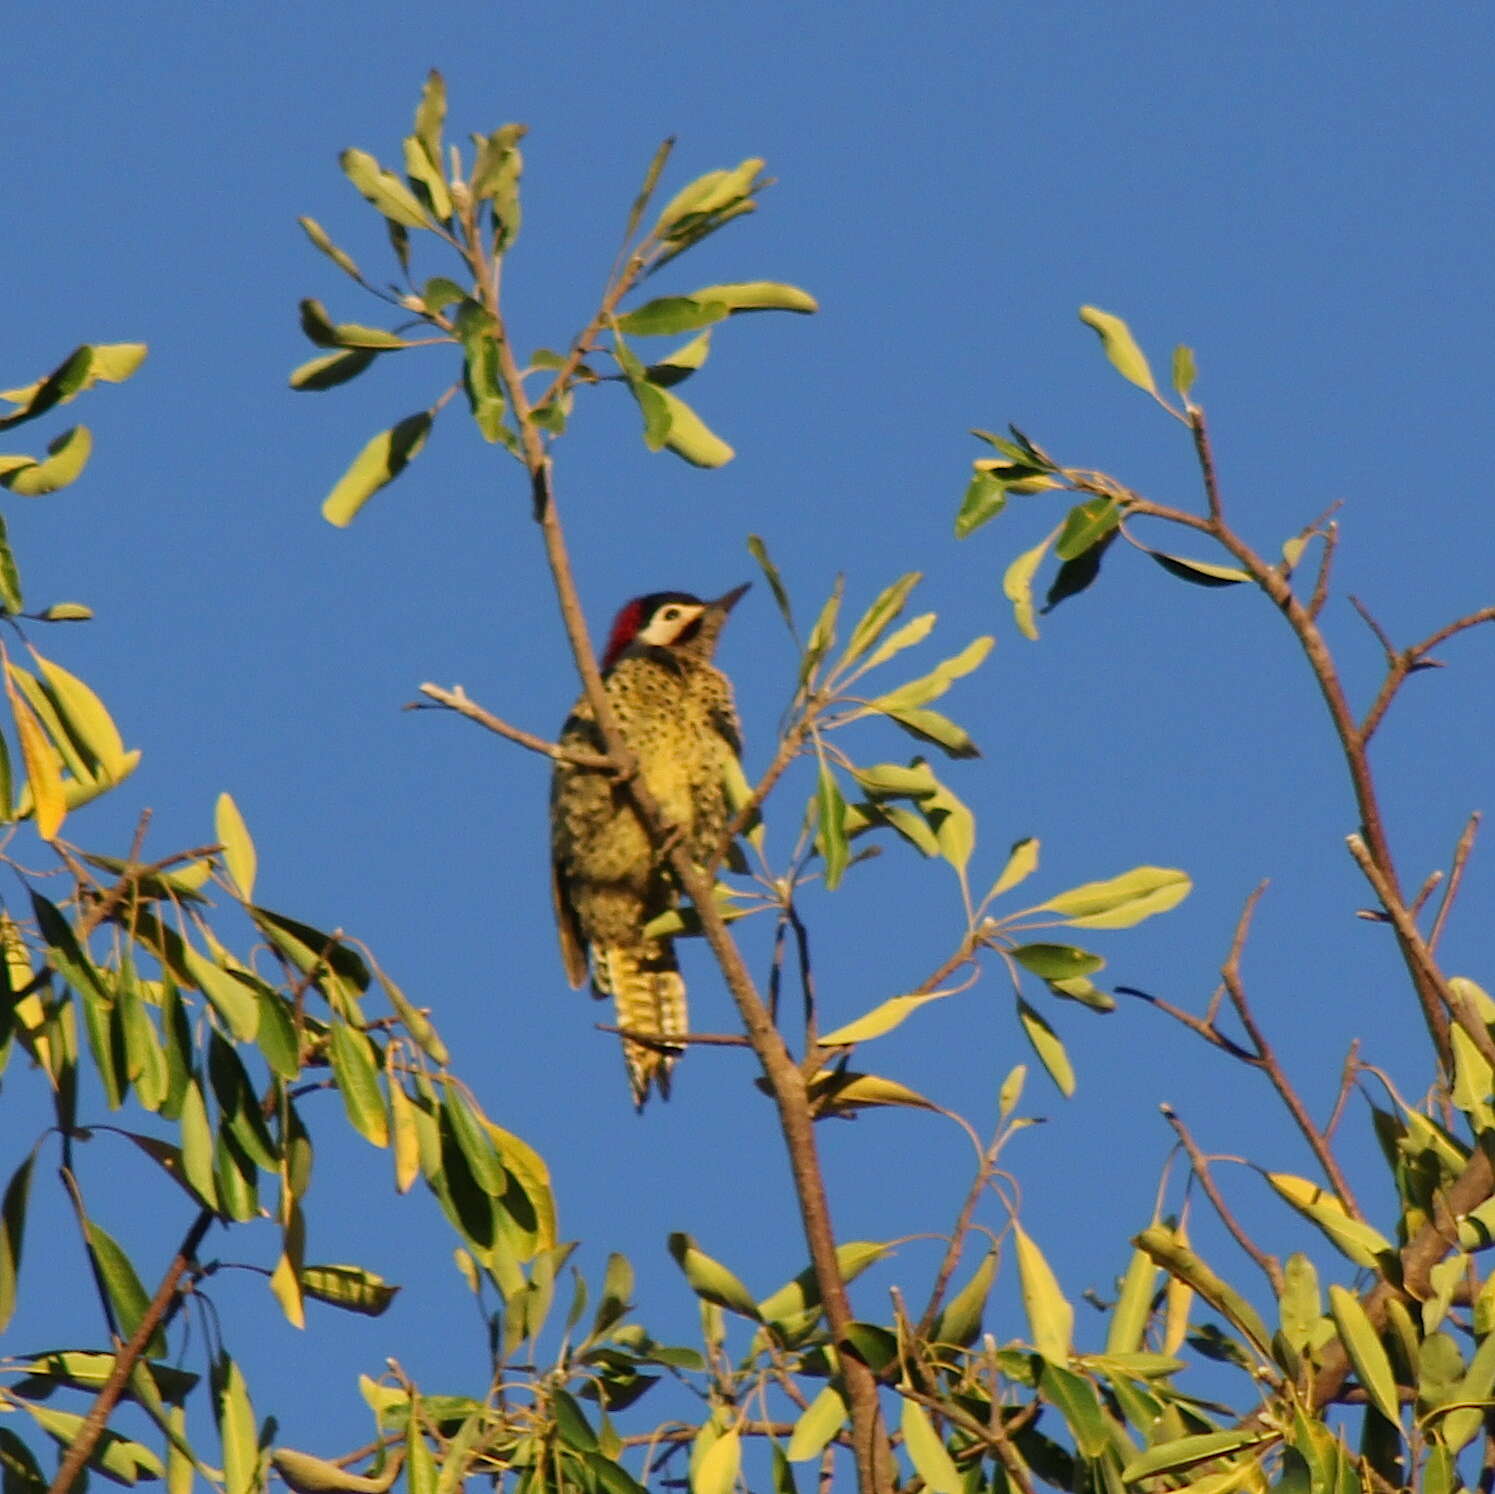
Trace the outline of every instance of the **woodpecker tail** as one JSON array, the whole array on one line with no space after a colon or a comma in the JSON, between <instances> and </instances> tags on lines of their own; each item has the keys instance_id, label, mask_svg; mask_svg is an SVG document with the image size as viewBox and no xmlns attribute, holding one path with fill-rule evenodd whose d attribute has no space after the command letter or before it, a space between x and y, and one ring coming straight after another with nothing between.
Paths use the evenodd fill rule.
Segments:
<instances>
[{"instance_id":1,"label":"woodpecker tail","mask_svg":"<svg viewBox=\"0 0 1495 1494\"><path fill-rule=\"evenodd\" d=\"M625 1030L666 1039L688 1032L688 1021L685 984L678 969L671 940L650 940L638 945L616 945L592 948L593 979L597 994L614 996L618 1025ZM621 1042L636 1109L642 1110L653 1084L663 1098L669 1098L671 1070L684 1048L652 1046L624 1036Z\"/></svg>"}]
</instances>

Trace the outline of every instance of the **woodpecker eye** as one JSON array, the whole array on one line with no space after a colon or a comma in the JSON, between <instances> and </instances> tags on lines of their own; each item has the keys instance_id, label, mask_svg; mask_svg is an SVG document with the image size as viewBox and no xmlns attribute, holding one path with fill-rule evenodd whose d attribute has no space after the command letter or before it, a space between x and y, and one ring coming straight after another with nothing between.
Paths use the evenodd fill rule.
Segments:
<instances>
[{"instance_id":1,"label":"woodpecker eye","mask_svg":"<svg viewBox=\"0 0 1495 1494\"><path fill-rule=\"evenodd\" d=\"M672 621L677 620L681 615L681 608L672 606L665 609L661 615L662 619L666 621Z\"/></svg>"}]
</instances>

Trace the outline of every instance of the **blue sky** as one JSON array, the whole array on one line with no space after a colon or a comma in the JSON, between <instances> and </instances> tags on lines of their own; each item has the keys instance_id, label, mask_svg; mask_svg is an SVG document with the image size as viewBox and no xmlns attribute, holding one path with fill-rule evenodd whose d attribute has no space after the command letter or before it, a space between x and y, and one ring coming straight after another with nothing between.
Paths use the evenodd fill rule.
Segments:
<instances>
[{"instance_id":1,"label":"blue sky","mask_svg":"<svg viewBox=\"0 0 1495 1494\"><path fill-rule=\"evenodd\" d=\"M1102 468L1163 502L1199 501L1185 433L1109 369L1075 309L1092 302L1124 316L1160 366L1179 340L1196 348L1230 514L1267 551L1338 498L1344 532L1326 625L1362 700L1379 679L1380 653L1344 598L1359 594L1400 643L1489 602L1488 488L1490 13L1478 7L1101 4L499 6L454 3L422 16L389 4L110 7L89 0L9 26L0 383L26 383L81 341L149 341L144 371L76 407L97 438L86 478L56 499L3 504L31 597L86 600L98 621L38 642L102 691L143 764L129 785L69 827L89 847L121 853L145 805L158 853L209 839L216 794L231 790L258 840L265 902L362 937L436 1020L490 1113L545 1154L586 1269L621 1248L640 1265L646 1319L686 1337L693 1313L663 1240L683 1228L765 1293L805 1264L769 1113L740 1054L691 1053L670 1103L633 1118L617 1051L561 976L547 909L544 764L460 722L400 712L421 681L456 682L517 725L551 732L576 694L519 473L448 412L425 454L344 533L317 515L325 491L368 436L430 400L450 368L416 353L326 395L291 393L285 374L308 356L294 304L311 294L346 321L378 318L295 227L307 212L368 266L385 264L382 233L335 163L349 144L395 160L427 67L446 74L454 133L527 122L524 234L505 274L517 342L560 346L587 320L641 172L661 136L680 137L668 184L760 154L778 180L759 211L662 276L662 291L752 277L796 282L822 301L816 318L746 317L723 328L690 397L739 456L712 474L643 451L632 404L616 387L589 391L556 458L559 497L594 632L629 595L673 586L713 595L754 574L744 537L762 533L807 616L842 570L859 602L907 568L927 572L918 600L941 615L929 663L994 632L992 659L946 699L986 754L944 775L980 816L977 883L1028 833L1044 842L1034 898L1144 862L1186 868L1197 890L1177 912L1097 942L1111 980L1202 1006L1246 892L1270 876L1246 970L1259 1013L1322 1115L1351 1037L1416 1095L1431 1077L1386 932L1352 916L1370 898L1342 847L1354 814L1318 699L1288 634L1262 597L1181 586L1130 552L1026 642L999 593L1002 569L1059 518L1030 499L960 546L950 530L981 427L1016 422L1067 463ZM1067 1104L1035 1071L1025 1108L1050 1119L1013 1146L1025 1218L1072 1293L1108 1285L1149 1213L1170 1138L1156 1105L1173 1102L1207 1147L1300 1173L1310 1164L1261 1085L1135 1004L1104 1018L1047 1003L1081 1076ZM215 1280L231 1344L287 1442L331 1452L366 1435L353 1377L392 1353L433 1390L475 1386L484 1358L433 1206L390 1199L386 1159L341 1142L329 1099L309 1254L360 1261L408 1288L382 1323L321 1321L301 1340L250 1275ZM1446 649L1447 670L1415 677L1378 743L1377 762L1406 881L1444 863L1466 815L1486 803L1495 662L1477 633ZM834 894L806 893L826 1020L842 1021L918 982L960 935L949 871L891 848ZM843 1235L887 1239L946 1227L968 1181L964 1142L936 1118L872 1116L822 1130ZM1028 1057L1000 970L924 1013L863 1057L987 1127L1002 1075ZM720 657L737 682L751 770L766 763L794 659L762 585L734 613ZM184 1223L140 1211L161 1192L114 1160L95 1164L100 1214L150 1262ZM1477 856L1444 949L1449 970L1491 982L1491 876ZM1278 1251L1313 1245L1243 1173L1237 1196ZM730 1008L705 959L688 950L695 1023L721 1030ZM864 1315L882 1314L888 1281L926 1281L933 1247L914 1244L864 1291ZM1386 1199L1353 1110L1344 1143L1370 1196ZM4 1351L49 1338L50 1306L17 1319ZM854 748L864 760L907 756L904 740L870 727ZM798 818L797 782L770 821L782 849ZM989 1324L1001 1339L1024 1331L1005 1291ZM24 1287L36 1291L53 1262L35 1250ZM1237 1268L1200 1216L1205 1251ZM14 1067L0 1105L26 1105Z\"/></svg>"}]
</instances>

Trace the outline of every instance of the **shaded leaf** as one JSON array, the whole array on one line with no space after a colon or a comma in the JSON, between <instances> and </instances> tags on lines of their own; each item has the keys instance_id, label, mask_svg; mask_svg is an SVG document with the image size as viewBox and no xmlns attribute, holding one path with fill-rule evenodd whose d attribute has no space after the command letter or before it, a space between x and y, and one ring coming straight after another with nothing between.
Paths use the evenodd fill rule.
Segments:
<instances>
[{"instance_id":1,"label":"shaded leaf","mask_svg":"<svg viewBox=\"0 0 1495 1494\"><path fill-rule=\"evenodd\" d=\"M1252 579L1248 573L1240 569L1149 550L1150 557L1171 574L1191 583L1207 587L1220 587L1246 582Z\"/></svg>"},{"instance_id":2,"label":"shaded leaf","mask_svg":"<svg viewBox=\"0 0 1495 1494\"><path fill-rule=\"evenodd\" d=\"M380 1316L387 1310L400 1290L399 1286L389 1284L380 1276L359 1266L342 1264L303 1265L298 1274L301 1287L306 1296L343 1310L370 1317Z\"/></svg>"},{"instance_id":3,"label":"shaded leaf","mask_svg":"<svg viewBox=\"0 0 1495 1494\"><path fill-rule=\"evenodd\" d=\"M1395 1377L1385 1350L1362 1305L1354 1294L1335 1282L1329 1286L1330 1310L1355 1369L1357 1377L1372 1403L1392 1425L1400 1427L1400 1419Z\"/></svg>"},{"instance_id":4,"label":"shaded leaf","mask_svg":"<svg viewBox=\"0 0 1495 1494\"><path fill-rule=\"evenodd\" d=\"M1033 943L1014 947L1008 951L1009 955L1026 969L1046 980L1062 980L1070 977L1091 974L1105 966L1105 958L1072 946L1048 943Z\"/></svg>"},{"instance_id":5,"label":"shaded leaf","mask_svg":"<svg viewBox=\"0 0 1495 1494\"><path fill-rule=\"evenodd\" d=\"M376 350L364 348L352 348L338 351L312 359L296 368L289 377L289 384L294 389L305 391L321 391L346 383L367 369L378 356Z\"/></svg>"}]
</instances>

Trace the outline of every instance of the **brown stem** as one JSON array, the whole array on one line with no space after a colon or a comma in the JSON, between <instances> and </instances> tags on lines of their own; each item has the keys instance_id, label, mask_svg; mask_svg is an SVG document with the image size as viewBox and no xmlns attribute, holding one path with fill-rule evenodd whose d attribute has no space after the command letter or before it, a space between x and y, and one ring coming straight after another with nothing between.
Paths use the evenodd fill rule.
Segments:
<instances>
[{"instance_id":1,"label":"brown stem","mask_svg":"<svg viewBox=\"0 0 1495 1494\"><path fill-rule=\"evenodd\" d=\"M553 760L569 762L581 767L608 771L615 766L612 759L601 755L570 750L505 722L471 700L460 685L447 689L426 682L419 687L421 693L446 708L477 722L492 732ZM425 709L418 701L406 709Z\"/></svg>"},{"instance_id":2,"label":"brown stem","mask_svg":"<svg viewBox=\"0 0 1495 1494\"><path fill-rule=\"evenodd\" d=\"M891 1483L886 1435L882 1428L875 1381L868 1366L844 1348L852 1315L838 1260L827 1195L814 1136L807 1083L776 1029L713 898L710 880L694 863L677 836L669 857L679 885L692 902L772 1092L787 1150L802 1222L828 1325L840 1352L842 1376L850 1405L859 1488L863 1494L881 1494ZM525 464L530 475L533 504L564 625L583 689L611 761L621 771L635 762L611 708L591 644L555 502L550 464L501 321L498 340L499 372L518 424ZM642 778L630 772L625 780L636 807L656 845L667 845L666 822ZM630 270L642 262L636 254L629 268L609 290L592 328L600 327L631 284ZM567 366L579 363L586 338L579 339Z\"/></svg>"},{"instance_id":3,"label":"brown stem","mask_svg":"<svg viewBox=\"0 0 1495 1494\"><path fill-rule=\"evenodd\" d=\"M1163 1105L1162 1113L1176 1134L1187 1155L1194 1174L1222 1222L1238 1244L1266 1276L1275 1294L1280 1297L1283 1290L1283 1278L1280 1263L1276 1257L1258 1247L1235 1218L1214 1182L1208 1162L1186 1126L1171 1106Z\"/></svg>"},{"instance_id":4,"label":"brown stem","mask_svg":"<svg viewBox=\"0 0 1495 1494\"><path fill-rule=\"evenodd\" d=\"M135 1367L143 1360L150 1340L167 1317L183 1275L188 1270L205 1235L216 1217L212 1211L203 1209L190 1227L128 1342L116 1352L114 1365L63 1457L47 1494L68 1494L83 1467L90 1458Z\"/></svg>"},{"instance_id":5,"label":"brown stem","mask_svg":"<svg viewBox=\"0 0 1495 1494\"><path fill-rule=\"evenodd\" d=\"M1481 812L1477 811L1470 816L1456 846L1447 883L1427 941L1428 950L1435 953L1462 879L1482 818Z\"/></svg>"},{"instance_id":6,"label":"brown stem","mask_svg":"<svg viewBox=\"0 0 1495 1494\"><path fill-rule=\"evenodd\" d=\"M1358 1220L1363 1217L1349 1184L1323 1132L1315 1125L1298 1093L1282 1068L1274 1050L1256 1021L1246 996L1239 966L1254 910L1267 885L1264 881L1248 897L1237 925L1229 955L1222 971L1222 979L1238 1017L1255 1047L1258 1064L1264 1071L1307 1142L1345 1209Z\"/></svg>"}]
</instances>

